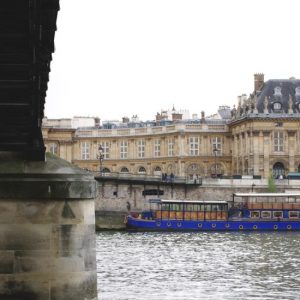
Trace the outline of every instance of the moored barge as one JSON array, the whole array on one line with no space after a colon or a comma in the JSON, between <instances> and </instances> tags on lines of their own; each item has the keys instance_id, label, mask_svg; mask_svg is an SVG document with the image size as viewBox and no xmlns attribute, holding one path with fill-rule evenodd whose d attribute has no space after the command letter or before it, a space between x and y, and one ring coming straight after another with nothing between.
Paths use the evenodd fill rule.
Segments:
<instances>
[{"instance_id":1,"label":"moored barge","mask_svg":"<svg viewBox=\"0 0 300 300\"><path fill-rule=\"evenodd\" d=\"M300 230L300 193L234 193L231 201L175 200L149 199L150 209L137 214L129 214L126 218L126 226L128 230L151 231L295 231Z\"/></svg>"}]
</instances>

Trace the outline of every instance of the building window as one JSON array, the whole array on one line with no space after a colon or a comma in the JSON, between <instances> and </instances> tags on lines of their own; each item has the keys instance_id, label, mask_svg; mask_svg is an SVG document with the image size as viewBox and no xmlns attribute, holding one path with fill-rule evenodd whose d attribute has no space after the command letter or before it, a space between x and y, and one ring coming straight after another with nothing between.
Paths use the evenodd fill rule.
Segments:
<instances>
[{"instance_id":1,"label":"building window","mask_svg":"<svg viewBox=\"0 0 300 300\"><path fill-rule=\"evenodd\" d=\"M106 159L109 159L110 157L109 152L110 148L109 150L110 143L108 142L102 142L98 145L102 147L102 154L105 156L102 158Z\"/></svg>"},{"instance_id":2,"label":"building window","mask_svg":"<svg viewBox=\"0 0 300 300\"><path fill-rule=\"evenodd\" d=\"M143 166L139 168L138 173L141 174L146 174L146 170Z\"/></svg>"},{"instance_id":3,"label":"building window","mask_svg":"<svg viewBox=\"0 0 300 300\"><path fill-rule=\"evenodd\" d=\"M145 156L145 140L139 140L138 143L138 157L140 158L144 158Z\"/></svg>"},{"instance_id":4,"label":"building window","mask_svg":"<svg viewBox=\"0 0 300 300\"><path fill-rule=\"evenodd\" d=\"M190 137L189 140L190 151L190 155L193 156L199 155L199 137Z\"/></svg>"},{"instance_id":5,"label":"building window","mask_svg":"<svg viewBox=\"0 0 300 300\"><path fill-rule=\"evenodd\" d=\"M160 150L161 152L161 141L157 139L154 141L154 155L155 157L159 157L161 153Z\"/></svg>"},{"instance_id":6,"label":"building window","mask_svg":"<svg viewBox=\"0 0 300 300\"><path fill-rule=\"evenodd\" d=\"M122 159L126 159L128 156L128 142L126 141L121 141L120 144L120 158Z\"/></svg>"},{"instance_id":7,"label":"building window","mask_svg":"<svg viewBox=\"0 0 300 300\"><path fill-rule=\"evenodd\" d=\"M127 167L122 167L120 172L123 173L129 173L129 171Z\"/></svg>"},{"instance_id":8,"label":"building window","mask_svg":"<svg viewBox=\"0 0 300 300\"><path fill-rule=\"evenodd\" d=\"M274 132L274 151L277 152L283 152L284 136L283 132Z\"/></svg>"},{"instance_id":9,"label":"building window","mask_svg":"<svg viewBox=\"0 0 300 300\"><path fill-rule=\"evenodd\" d=\"M58 155L58 147L57 143L50 143L49 148L49 152L55 155Z\"/></svg>"},{"instance_id":10,"label":"building window","mask_svg":"<svg viewBox=\"0 0 300 300\"><path fill-rule=\"evenodd\" d=\"M276 111L281 110L282 106L281 103L277 102L276 101L273 105L274 110Z\"/></svg>"},{"instance_id":11,"label":"building window","mask_svg":"<svg viewBox=\"0 0 300 300\"><path fill-rule=\"evenodd\" d=\"M174 156L174 148L175 142L174 144L174 139L168 139L167 143L168 147L168 156L170 157Z\"/></svg>"},{"instance_id":12,"label":"building window","mask_svg":"<svg viewBox=\"0 0 300 300\"><path fill-rule=\"evenodd\" d=\"M212 140L212 154L215 155L221 155L222 151L222 141L221 137L213 137Z\"/></svg>"},{"instance_id":13,"label":"building window","mask_svg":"<svg viewBox=\"0 0 300 300\"><path fill-rule=\"evenodd\" d=\"M102 173L107 173L107 174L111 172L109 168L103 168L102 171Z\"/></svg>"},{"instance_id":14,"label":"building window","mask_svg":"<svg viewBox=\"0 0 300 300\"><path fill-rule=\"evenodd\" d=\"M82 160L86 160L90 159L90 143L88 142L82 142L81 145L81 158Z\"/></svg>"}]
</instances>

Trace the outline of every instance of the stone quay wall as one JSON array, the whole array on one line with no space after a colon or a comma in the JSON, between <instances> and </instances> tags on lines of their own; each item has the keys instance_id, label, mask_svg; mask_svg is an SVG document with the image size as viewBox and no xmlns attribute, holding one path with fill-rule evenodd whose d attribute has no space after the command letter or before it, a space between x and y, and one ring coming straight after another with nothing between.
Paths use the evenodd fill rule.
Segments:
<instances>
[{"instance_id":1,"label":"stone quay wall","mask_svg":"<svg viewBox=\"0 0 300 300\"><path fill-rule=\"evenodd\" d=\"M212 200L226 200L228 201L232 199L232 194L238 192L268 192L268 181L264 179L203 179L202 185L186 185L176 186L160 184L161 185L137 184L131 184L112 181L98 182L98 194L95 205L96 211L96 230L115 229L125 229L124 219L130 209L131 212L139 212L149 208L149 199L158 197L156 195L152 196L143 196L143 190L162 190L165 194L159 197L163 199ZM293 191L300 191L300 180L275 180L275 184L278 192Z\"/></svg>"}]
</instances>

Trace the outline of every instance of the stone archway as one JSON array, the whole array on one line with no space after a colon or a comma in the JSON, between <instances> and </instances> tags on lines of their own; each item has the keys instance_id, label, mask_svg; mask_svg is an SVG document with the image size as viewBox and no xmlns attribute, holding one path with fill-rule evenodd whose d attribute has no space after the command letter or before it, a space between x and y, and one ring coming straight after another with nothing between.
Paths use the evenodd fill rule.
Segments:
<instances>
[{"instance_id":1,"label":"stone archway","mask_svg":"<svg viewBox=\"0 0 300 300\"><path fill-rule=\"evenodd\" d=\"M222 176L224 173L224 168L222 164L220 163L213 163L213 165L212 163L210 167L209 171L210 169L210 174L212 178L215 178L222 177Z\"/></svg>"},{"instance_id":2,"label":"stone archway","mask_svg":"<svg viewBox=\"0 0 300 300\"><path fill-rule=\"evenodd\" d=\"M276 162L273 166L272 171L273 177L277 179L282 178L285 176L285 168L283 163L281 162Z\"/></svg>"},{"instance_id":3,"label":"stone archway","mask_svg":"<svg viewBox=\"0 0 300 300\"><path fill-rule=\"evenodd\" d=\"M172 174L170 173L176 174L176 168L174 164L168 164L167 169L167 174Z\"/></svg>"},{"instance_id":4,"label":"stone archway","mask_svg":"<svg viewBox=\"0 0 300 300\"><path fill-rule=\"evenodd\" d=\"M192 163L190 164L189 164L186 170L186 174L188 178L188 179L193 180L197 178L205 177L204 176L204 168L200 165L196 163Z\"/></svg>"}]
</instances>

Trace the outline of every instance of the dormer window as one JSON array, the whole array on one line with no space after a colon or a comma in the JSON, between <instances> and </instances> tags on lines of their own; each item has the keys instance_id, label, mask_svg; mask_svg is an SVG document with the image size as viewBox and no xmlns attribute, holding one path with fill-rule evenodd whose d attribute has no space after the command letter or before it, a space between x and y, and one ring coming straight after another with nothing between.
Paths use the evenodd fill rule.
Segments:
<instances>
[{"instance_id":1,"label":"dormer window","mask_svg":"<svg viewBox=\"0 0 300 300\"><path fill-rule=\"evenodd\" d=\"M277 102L276 101L273 105L273 107L274 111L278 111L282 109L282 107L281 103Z\"/></svg>"},{"instance_id":2,"label":"dormer window","mask_svg":"<svg viewBox=\"0 0 300 300\"><path fill-rule=\"evenodd\" d=\"M274 90L274 96L281 96L282 95L281 92L281 87L275 87Z\"/></svg>"}]
</instances>

